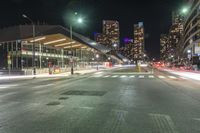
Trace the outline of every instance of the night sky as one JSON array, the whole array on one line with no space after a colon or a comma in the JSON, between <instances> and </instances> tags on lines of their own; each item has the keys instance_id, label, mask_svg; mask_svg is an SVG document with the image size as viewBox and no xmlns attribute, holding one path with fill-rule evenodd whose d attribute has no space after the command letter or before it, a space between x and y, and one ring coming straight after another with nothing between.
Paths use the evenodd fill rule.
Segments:
<instances>
[{"instance_id":1,"label":"night sky","mask_svg":"<svg viewBox=\"0 0 200 133\"><path fill-rule=\"evenodd\" d=\"M168 32L169 27L171 23L171 11L182 7L184 0L127 0L0 0L0 27L12 26L15 25L29 23L20 16L24 13L36 22L51 24L58 24L68 27L68 22L69 14L76 11L84 17L85 21L84 25L80 26L74 27L75 31L93 39L93 34L96 32L102 32L102 20L106 19L111 20L118 20L120 24L120 28L121 40L125 37L133 38L133 24L142 21L144 22L145 29L146 35L146 49L149 55L153 57L159 57L159 41L160 33L164 33Z\"/></svg>"}]
</instances>

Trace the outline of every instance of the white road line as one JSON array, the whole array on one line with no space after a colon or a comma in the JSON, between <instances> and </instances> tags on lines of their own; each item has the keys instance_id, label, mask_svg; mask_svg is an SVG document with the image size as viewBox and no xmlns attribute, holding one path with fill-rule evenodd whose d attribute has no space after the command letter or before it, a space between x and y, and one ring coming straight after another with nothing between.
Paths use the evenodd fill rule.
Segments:
<instances>
[{"instance_id":1,"label":"white road line","mask_svg":"<svg viewBox=\"0 0 200 133\"><path fill-rule=\"evenodd\" d=\"M10 84L3 84L5 85L0 85L0 89L4 89L14 87L18 86L18 84L14 84L8 85Z\"/></svg>"},{"instance_id":2,"label":"white road line","mask_svg":"<svg viewBox=\"0 0 200 133\"><path fill-rule=\"evenodd\" d=\"M137 78L144 78L144 75L141 75Z\"/></svg>"},{"instance_id":3,"label":"white road line","mask_svg":"<svg viewBox=\"0 0 200 133\"><path fill-rule=\"evenodd\" d=\"M41 85L33 87L33 88L37 89L35 88L40 88L47 87L55 85L56 84L49 84L45 85Z\"/></svg>"},{"instance_id":4,"label":"white road line","mask_svg":"<svg viewBox=\"0 0 200 133\"><path fill-rule=\"evenodd\" d=\"M102 75L99 75L97 76L93 76L91 77L98 78L102 77Z\"/></svg>"},{"instance_id":5,"label":"white road line","mask_svg":"<svg viewBox=\"0 0 200 133\"><path fill-rule=\"evenodd\" d=\"M178 79L176 77L172 76L167 76L172 79Z\"/></svg>"},{"instance_id":6,"label":"white road line","mask_svg":"<svg viewBox=\"0 0 200 133\"><path fill-rule=\"evenodd\" d=\"M120 76L117 75L113 75L115 76L112 76L112 78L116 78Z\"/></svg>"},{"instance_id":7,"label":"white road line","mask_svg":"<svg viewBox=\"0 0 200 133\"><path fill-rule=\"evenodd\" d=\"M125 75L123 75L119 77L123 78L126 78L128 76Z\"/></svg>"},{"instance_id":8,"label":"white road line","mask_svg":"<svg viewBox=\"0 0 200 133\"><path fill-rule=\"evenodd\" d=\"M135 76L133 74L132 76L128 76L131 78L135 78Z\"/></svg>"},{"instance_id":9,"label":"white road line","mask_svg":"<svg viewBox=\"0 0 200 133\"><path fill-rule=\"evenodd\" d=\"M200 122L200 118L193 118L193 120L198 121Z\"/></svg>"},{"instance_id":10,"label":"white road line","mask_svg":"<svg viewBox=\"0 0 200 133\"><path fill-rule=\"evenodd\" d=\"M156 78L152 75L149 75L149 78Z\"/></svg>"},{"instance_id":11,"label":"white road line","mask_svg":"<svg viewBox=\"0 0 200 133\"><path fill-rule=\"evenodd\" d=\"M165 79L165 77L163 76L157 76L161 79Z\"/></svg>"},{"instance_id":12,"label":"white road line","mask_svg":"<svg viewBox=\"0 0 200 133\"><path fill-rule=\"evenodd\" d=\"M184 77L180 77L181 79L185 79L185 80L189 78Z\"/></svg>"},{"instance_id":13,"label":"white road line","mask_svg":"<svg viewBox=\"0 0 200 133\"><path fill-rule=\"evenodd\" d=\"M106 75L106 76L103 77L106 78L110 77L110 75Z\"/></svg>"}]
</instances>

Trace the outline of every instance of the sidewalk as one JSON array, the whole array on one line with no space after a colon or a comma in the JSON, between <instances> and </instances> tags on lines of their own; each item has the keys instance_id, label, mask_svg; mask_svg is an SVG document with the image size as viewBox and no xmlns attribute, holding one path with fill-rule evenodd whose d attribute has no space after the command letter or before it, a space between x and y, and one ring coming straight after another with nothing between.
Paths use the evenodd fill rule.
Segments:
<instances>
[{"instance_id":1,"label":"sidewalk","mask_svg":"<svg viewBox=\"0 0 200 133\"><path fill-rule=\"evenodd\" d=\"M47 73L43 74L35 75L29 75L15 76L2 76L1 75L0 80L4 80L19 79L25 79L40 78L44 78L59 77L66 77L71 76L71 72L67 72L65 73L57 74L53 74L51 75ZM89 69L85 70L80 70L74 71L75 76L77 74L83 75L89 73L95 72L98 70L94 69L87 70Z\"/></svg>"},{"instance_id":2,"label":"sidewalk","mask_svg":"<svg viewBox=\"0 0 200 133\"><path fill-rule=\"evenodd\" d=\"M160 70L164 71L177 75L188 78L196 80L199 80L200 82L200 72L192 71L183 71L170 69L164 68L157 68Z\"/></svg>"}]
</instances>

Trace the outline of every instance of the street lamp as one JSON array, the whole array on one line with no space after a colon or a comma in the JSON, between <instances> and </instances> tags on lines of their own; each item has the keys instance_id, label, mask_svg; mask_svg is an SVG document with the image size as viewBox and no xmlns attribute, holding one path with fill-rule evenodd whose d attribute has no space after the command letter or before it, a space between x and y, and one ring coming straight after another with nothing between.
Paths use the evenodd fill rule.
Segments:
<instances>
[{"instance_id":1,"label":"street lamp","mask_svg":"<svg viewBox=\"0 0 200 133\"><path fill-rule=\"evenodd\" d=\"M183 7L185 8L182 8L181 12L184 14L187 14L189 10L188 7Z\"/></svg>"},{"instance_id":2,"label":"street lamp","mask_svg":"<svg viewBox=\"0 0 200 133\"><path fill-rule=\"evenodd\" d=\"M32 58L32 64L33 70L33 74L36 75L36 71L35 60L35 25L32 19L27 16L28 15L23 14L22 17L28 20L32 23L32 34L33 40L32 44L33 42L32 49L33 53Z\"/></svg>"},{"instance_id":3,"label":"street lamp","mask_svg":"<svg viewBox=\"0 0 200 133\"><path fill-rule=\"evenodd\" d=\"M191 50L187 50L187 53L190 54L191 54L192 51Z\"/></svg>"},{"instance_id":4,"label":"street lamp","mask_svg":"<svg viewBox=\"0 0 200 133\"><path fill-rule=\"evenodd\" d=\"M71 56L72 54L71 59L72 60L71 63L72 61L71 68L71 75L75 74L74 73L74 64L73 59L74 53L72 49L72 43L71 45ZM70 25L70 38L72 42L73 40L73 27L72 23L74 22L71 22ZM77 24L78 23L80 24L83 23L83 19L80 17L75 20ZM78 14L79 13L75 12L74 15L77 16Z\"/></svg>"},{"instance_id":5,"label":"street lamp","mask_svg":"<svg viewBox=\"0 0 200 133\"><path fill-rule=\"evenodd\" d=\"M100 56L98 55L100 54L96 54L97 62L97 70L99 70L99 65L98 67L99 61L100 60L98 60Z\"/></svg>"}]
</instances>

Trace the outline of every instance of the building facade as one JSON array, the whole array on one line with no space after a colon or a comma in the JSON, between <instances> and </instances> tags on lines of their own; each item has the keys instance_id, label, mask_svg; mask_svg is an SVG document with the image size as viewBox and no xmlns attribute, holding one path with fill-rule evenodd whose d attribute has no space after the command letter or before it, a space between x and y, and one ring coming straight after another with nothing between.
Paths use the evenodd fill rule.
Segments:
<instances>
[{"instance_id":1,"label":"building facade","mask_svg":"<svg viewBox=\"0 0 200 133\"><path fill-rule=\"evenodd\" d=\"M169 53L169 39L167 34L161 34L160 39L160 59L163 61L167 61Z\"/></svg>"},{"instance_id":2,"label":"building facade","mask_svg":"<svg viewBox=\"0 0 200 133\"><path fill-rule=\"evenodd\" d=\"M143 22L139 22L139 23L134 25L134 49L133 47L134 51L134 59L137 60L143 60L144 55L145 51L144 48L145 50L145 40L144 36L145 38L144 27Z\"/></svg>"},{"instance_id":3,"label":"building facade","mask_svg":"<svg viewBox=\"0 0 200 133\"><path fill-rule=\"evenodd\" d=\"M183 34L184 26L183 28L184 22L184 18L183 14L182 14L178 12L173 12L172 15L172 25L170 26L169 33L167 34L162 34L160 37L160 56L161 60L165 61L166 62L170 62L172 63L179 62L180 58L181 48L181 42Z\"/></svg>"},{"instance_id":4,"label":"building facade","mask_svg":"<svg viewBox=\"0 0 200 133\"><path fill-rule=\"evenodd\" d=\"M108 47L111 48L114 46L115 47L119 47L120 41L120 36L119 23L118 21L108 20L104 20L103 23L103 33L99 33L95 34L95 41Z\"/></svg>"},{"instance_id":5,"label":"building facade","mask_svg":"<svg viewBox=\"0 0 200 133\"><path fill-rule=\"evenodd\" d=\"M186 57L189 58L193 65L199 65L200 61L199 59L200 55L200 1L198 0L191 0L189 1L190 7L190 11L187 16L184 25L184 33L183 37L182 48Z\"/></svg>"},{"instance_id":6,"label":"building facade","mask_svg":"<svg viewBox=\"0 0 200 133\"><path fill-rule=\"evenodd\" d=\"M70 38L69 30L62 27L63 26L51 25L39 25L35 26L36 35L33 39L32 29L32 25L22 25L18 26L6 28L0 30L0 71L7 70L15 71L17 70L22 72L27 71L32 71L35 67L38 73L41 69L46 69L54 67L58 67L66 71L70 70L72 64L76 68L81 68L87 66L96 61L96 54L100 55L98 61L100 62L107 59L106 54L107 53L106 48L95 42L76 33L73 33L73 39Z\"/></svg>"}]
</instances>

